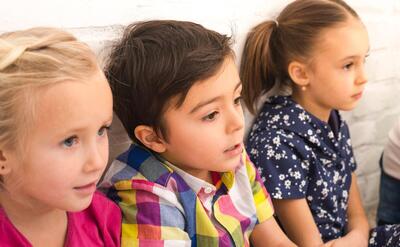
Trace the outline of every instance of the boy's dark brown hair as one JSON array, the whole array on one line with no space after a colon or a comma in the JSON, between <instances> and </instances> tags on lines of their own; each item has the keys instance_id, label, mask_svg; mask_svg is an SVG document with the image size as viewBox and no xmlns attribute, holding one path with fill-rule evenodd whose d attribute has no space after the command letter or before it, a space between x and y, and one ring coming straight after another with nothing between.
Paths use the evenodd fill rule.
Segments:
<instances>
[{"instance_id":1,"label":"boy's dark brown hair","mask_svg":"<svg viewBox=\"0 0 400 247\"><path fill-rule=\"evenodd\" d=\"M122 38L113 47L105 69L105 73L109 81L113 93L114 103L114 110L121 121L130 138L139 143L133 132L138 125L146 125L151 127L166 140L168 135L163 123L163 114L170 107L181 107L189 90L195 83L213 76L219 69L227 56L233 56L230 37L205 28L201 25L190 22L170 20L155 20L131 24L125 30ZM171 98L177 98L177 104L171 105Z\"/></svg>"},{"instance_id":2,"label":"boy's dark brown hair","mask_svg":"<svg viewBox=\"0 0 400 247\"><path fill-rule=\"evenodd\" d=\"M253 28L247 36L241 60L240 73L240 77L243 84L243 98L246 105L250 112L254 114L257 110L256 105L261 95L268 92L277 84L280 86L291 86L292 82L288 73L288 67L291 61L296 59L303 62L309 61L314 48L322 31L326 29L347 21L351 17L359 19L358 15L351 7L341 0L296 0L284 8L275 21L271 20L264 21Z\"/></svg>"}]
</instances>

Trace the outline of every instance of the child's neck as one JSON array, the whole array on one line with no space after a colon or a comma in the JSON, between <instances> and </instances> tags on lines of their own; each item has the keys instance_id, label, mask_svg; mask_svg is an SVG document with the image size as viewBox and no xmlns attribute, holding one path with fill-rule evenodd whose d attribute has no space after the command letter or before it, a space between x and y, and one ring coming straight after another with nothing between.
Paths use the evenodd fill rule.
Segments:
<instances>
[{"instance_id":1,"label":"child's neck","mask_svg":"<svg viewBox=\"0 0 400 247\"><path fill-rule=\"evenodd\" d=\"M211 184L213 184L212 176L210 171L194 169L187 168L183 167L178 167L182 170L189 174L202 180Z\"/></svg>"},{"instance_id":2,"label":"child's neck","mask_svg":"<svg viewBox=\"0 0 400 247\"><path fill-rule=\"evenodd\" d=\"M167 161L174 166L191 175L209 183L212 184L212 179L211 172L206 170L193 168L194 167L188 167L181 164L179 164L171 157L168 154L164 153L160 155L163 159Z\"/></svg>"},{"instance_id":3,"label":"child's neck","mask_svg":"<svg viewBox=\"0 0 400 247\"><path fill-rule=\"evenodd\" d=\"M66 237L68 221L66 212L58 209L41 209L32 207L32 205L28 205L15 201L9 196L4 195L4 193L0 193L0 203L9 219L12 223L24 236L33 246L64 246L65 238Z\"/></svg>"},{"instance_id":4,"label":"child's neck","mask_svg":"<svg viewBox=\"0 0 400 247\"><path fill-rule=\"evenodd\" d=\"M297 91L293 91L292 98L295 102L302 106L305 110L313 115L319 119L327 123L329 119L332 109L328 108L329 107L324 107L315 102L311 100L309 96L305 95L304 93L300 93Z\"/></svg>"}]
</instances>

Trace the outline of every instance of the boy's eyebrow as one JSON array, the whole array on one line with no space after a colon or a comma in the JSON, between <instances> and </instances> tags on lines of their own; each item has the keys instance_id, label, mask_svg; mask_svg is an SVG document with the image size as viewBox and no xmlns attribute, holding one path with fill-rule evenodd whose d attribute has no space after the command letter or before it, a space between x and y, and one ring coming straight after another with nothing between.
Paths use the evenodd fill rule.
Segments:
<instances>
[{"instance_id":1,"label":"boy's eyebrow","mask_svg":"<svg viewBox=\"0 0 400 247\"><path fill-rule=\"evenodd\" d=\"M218 100L218 99L222 98L222 96L219 96L212 98L203 102L198 103L190 112L190 114L194 113L195 112L202 107L213 102ZM234 92L242 85L242 83L240 80L236 86L235 85Z\"/></svg>"}]
</instances>

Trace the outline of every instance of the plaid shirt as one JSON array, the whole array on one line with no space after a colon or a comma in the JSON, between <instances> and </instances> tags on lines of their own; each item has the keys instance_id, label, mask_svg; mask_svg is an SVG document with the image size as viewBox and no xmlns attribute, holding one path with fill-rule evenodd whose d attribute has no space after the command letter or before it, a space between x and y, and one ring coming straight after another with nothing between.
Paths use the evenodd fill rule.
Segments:
<instances>
[{"instance_id":1,"label":"plaid shirt","mask_svg":"<svg viewBox=\"0 0 400 247\"><path fill-rule=\"evenodd\" d=\"M132 145L129 150L122 154L113 162L104 179L101 186L107 190L107 195L119 204L123 214L122 233L122 246L153 246L249 246L249 237L255 225L269 219L273 214L273 208L267 192L256 170L245 152L243 152L241 161L235 171L214 175L215 184L213 185L192 176L183 171L138 145Z\"/></svg>"}]
</instances>

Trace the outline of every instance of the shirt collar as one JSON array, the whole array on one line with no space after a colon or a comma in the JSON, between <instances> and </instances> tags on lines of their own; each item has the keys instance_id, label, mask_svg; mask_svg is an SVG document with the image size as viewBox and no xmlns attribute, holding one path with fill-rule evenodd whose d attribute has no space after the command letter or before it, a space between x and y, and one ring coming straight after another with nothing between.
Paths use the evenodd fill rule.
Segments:
<instances>
[{"instance_id":1,"label":"shirt collar","mask_svg":"<svg viewBox=\"0 0 400 247\"><path fill-rule=\"evenodd\" d=\"M186 172L167 161L168 160L163 159L163 163L164 163L168 166L181 177L196 194L200 192L202 188L206 191L210 191L209 194L212 191L216 191L216 187L212 184L209 183L190 174Z\"/></svg>"},{"instance_id":2,"label":"shirt collar","mask_svg":"<svg viewBox=\"0 0 400 247\"><path fill-rule=\"evenodd\" d=\"M183 179L193 191L197 194L203 189L205 191L209 193L211 193L210 189L211 190L215 192L217 188L213 185L186 172L172 164L168 161L163 158L164 157L159 156L158 158L167 166L183 178ZM235 170L235 171L231 171L225 172L221 174L221 180L222 184L224 184L228 190L232 187L235 179L235 176L236 169L238 169L244 164L244 160L246 160L246 153L244 149L243 148L242 155L240 162Z\"/></svg>"},{"instance_id":3,"label":"shirt collar","mask_svg":"<svg viewBox=\"0 0 400 247\"><path fill-rule=\"evenodd\" d=\"M141 173L149 180L165 186L171 173L176 172L197 195L201 189L206 190L211 194L210 189L215 192L217 188L213 185L186 172L172 164L159 155L142 146L136 144L132 144L129 150L118 157L117 159L137 171ZM233 186L235 178L235 171L229 171L221 174L221 182L225 185L228 191ZM246 154L243 149L242 158L238 164L237 169L241 166L246 158ZM147 169L150 165L152 169ZM143 166L144 162L148 165Z\"/></svg>"}]
</instances>

